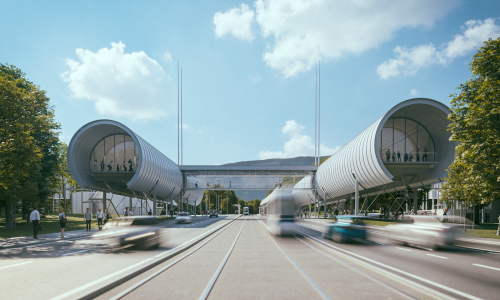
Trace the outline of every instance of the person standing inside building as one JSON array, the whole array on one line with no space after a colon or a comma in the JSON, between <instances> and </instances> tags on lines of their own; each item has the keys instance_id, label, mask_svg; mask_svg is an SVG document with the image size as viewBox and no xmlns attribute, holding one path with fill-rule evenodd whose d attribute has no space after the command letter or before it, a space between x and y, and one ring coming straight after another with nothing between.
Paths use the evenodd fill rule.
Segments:
<instances>
[{"instance_id":1,"label":"person standing inside building","mask_svg":"<svg viewBox=\"0 0 500 300\"><path fill-rule=\"evenodd\" d=\"M123 171L126 172L127 170L126 164L124 160L122 164L123 165L122 168L123 166Z\"/></svg>"},{"instance_id":2,"label":"person standing inside building","mask_svg":"<svg viewBox=\"0 0 500 300\"><path fill-rule=\"evenodd\" d=\"M30 219L33 225L33 235L34 239L37 239L38 231L38 226L40 223L40 215L38 211L38 207L35 207L30 216Z\"/></svg>"},{"instance_id":3,"label":"person standing inside building","mask_svg":"<svg viewBox=\"0 0 500 300\"><path fill-rule=\"evenodd\" d=\"M134 216L134 213L132 208L130 208L129 212L129 216Z\"/></svg>"},{"instance_id":4,"label":"person standing inside building","mask_svg":"<svg viewBox=\"0 0 500 300\"><path fill-rule=\"evenodd\" d=\"M401 154L399 150L398 149L397 156L398 162L401 162Z\"/></svg>"},{"instance_id":5,"label":"person standing inside building","mask_svg":"<svg viewBox=\"0 0 500 300\"><path fill-rule=\"evenodd\" d=\"M129 159L128 163L129 167L128 171L131 172L133 171L133 164L131 159Z\"/></svg>"},{"instance_id":6,"label":"person standing inside building","mask_svg":"<svg viewBox=\"0 0 500 300\"><path fill-rule=\"evenodd\" d=\"M394 151L392 154L392 162L395 162L396 160L396 154Z\"/></svg>"},{"instance_id":7,"label":"person standing inside building","mask_svg":"<svg viewBox=\"0 0 500 300\"><path fill-rule=\"evenodd\" d=\"M86 212L84 214L84 219L86 222L86 231L91 231L91 226L92 214L89 210L89 208L87 208Z\"/></svg>"},{"instance_id":8,"label":"person standing inside building","mask_svg":"<svg viewBox=\"0 0 500 300\"><path fill-rule=\"evenodd\" d=\"M129 216L129 212L128 207L126 207L124 213L124 217L125 217Z\"/></svg>"},{"instance_id":9,"label":"person standing inside building","mask_svg":"<svg viewBox=\"0 0 500 300\"><path fill-rule=\"evenodd\" d=\"M98 164L96 159L95 158L94 165L94 172L97 171L97 166Z\"/></svg>"},{"instance_id":10,"label":"person standing inside building","mask_svg":"<svg viewBox=\"0 0 500 300\"><path fill-rule=\"evenodd\" d=\"M112 171L113 161L111 160L108 164L108 172Z\"/></svg>"},{"instance_id":11,"label":"person standing inside building","mask_svg":"<svg viewBox=\"0 0 500 300\"><path fill-rule=\"evenodd\" d=\"M150 208L150 211L148 213L149 216L152 216L152 210Z\"/></svg>"},{"instance_id":12,"label":"person standing inside building","mask_svg":"<svg viewBox=\"0 0 500 300\"><path fill-rule=\"evenodd\" d=\"M407 162L408 160L408 153L405 153L404 156L404 162Z\"/></svg>"},{"instance_id":13,"label":"person standing inside building","mask_svg":"<svg viewBox=\"0 0 500 300\"><path fill-rule=\"evenodd\" d=\"M386 162L390 162L390 151L391 150L387 149L386 154Z\"/></svg>"},{"instance_id":14,"label":"person standing inside building","mask_svg":"<svg viewBox=\"0 0 500 300\"><path fill-rule=\"evenodd\" d=\"M104 214L105 213L101 212L101 208L98 208L98 212L97 212L96 216L98 223L98 230L101 231L102 229Z\"/></svg>"},{"instance_id":15,"label":"person standing inside building","mask_svg":"<svg viewBox=\"0 0 500 300\"><path fill-rule=\"evenodd\" d=\"M65 214L63 210L64 209L60 209L59 219L61 232L60 237L63 238L64 238L65 225L67 221Z\"/></svg>"}]
</instances>

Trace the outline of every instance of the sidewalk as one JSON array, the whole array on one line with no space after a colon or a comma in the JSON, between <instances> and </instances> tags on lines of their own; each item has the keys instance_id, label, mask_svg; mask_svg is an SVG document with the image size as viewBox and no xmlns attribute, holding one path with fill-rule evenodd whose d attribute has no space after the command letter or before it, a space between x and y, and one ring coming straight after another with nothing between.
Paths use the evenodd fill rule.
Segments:
<instances>
[{"instance_id":1,"label":"sidewalk","mask_svg":"<svg viewBox=\"0 0 500 300\"><path fill-rule=\"evenodd\" d=\"M77 230L65 232L65 238L60 238L60 232L56 233L43 234L39 234L37 239L34 239L33 236L27 236L11 238L4 239L0 239L0 250L3 249L21 247L30 246L54 242L61 240L70 240L83 237L90 236L92 232L88 232L85 230ZM94 228L93 232L98 232L98 230Z\"/></svg>"}]
</instances>

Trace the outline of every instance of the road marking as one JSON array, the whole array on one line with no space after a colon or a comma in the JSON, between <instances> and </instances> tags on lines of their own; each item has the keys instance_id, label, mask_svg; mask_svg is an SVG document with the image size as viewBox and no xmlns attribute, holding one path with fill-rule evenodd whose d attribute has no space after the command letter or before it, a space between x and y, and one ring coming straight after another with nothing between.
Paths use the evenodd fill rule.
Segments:
<instances>
[{"instance_id":1,"label":"road marking","mask_svg":"<svg viewBox=\"0 0 500 300\"><path fill-rule=\"evenodd\" d=\"M89 250L82 250L80 251L73 252L71 253L63 254L63 256L65 256L74 254L84 252Z\"/></svg>"},{"instance_id":2,"label":"road marking","mask_svg":"<svg viewBox=\"0 0 500 300\"><path fill-rule=\"evenodd\" d=\"M35 261L27 261L29 262L25 262L17 264L7 266L1 267L0 268L0 269L4 269L12 267L26 264L34 262Z\"/></svg>"},{"instance_id":3,"label":"road marking","mask_svg":"<svg viewBox=\"0 0 500 300\"><path fill-rule=\"evenodd\" d=\"M441 256L430 254L426 254L426 255L435 257L444 259L448 259L449 258Z\"/></svg>"},{"instance_id":4,"label":"road marking","mask_svg":"<svg viewBox=\"0 0 500 300\"><path fill-rule=\"evenodd\" d=\"M469 299L480 300L482 299L471 295L460 291L454 288L451 288L442 284L424 278L413 274L390 266L368 258L349 251L343 249L332 245L302 232L298 231L301 234L317 241L326 245L331 248L351 254L351 255L365 260L370 262L384 267L391 270L405 275L419 280L428 284L447 291L461 296Z\"/></svg>"},{"instance_id":5,"label":"road marking","mask_svg":"<svg viewBox=\"0 0 500 300\"><path fill-rule=\"evenodd\" d=\"M412 251L412 250L398 247L396 247L394 248L406 251Z\"/></svg>"},{"instance_id":6,"label":"road marking","mask_svg":"<svg viewBox=\"0 0 500 300\"><path fill-rule=\"evenodd\" d=\"M473 265L481 267L490 269L500 271L500 268L496 268L488 266L477 264L473 264Z\"/></svg>"},{"instance_id":7,"label":"road marking","mask_svg":"<svg viewBox=\"0 0 500 300\"><path fill-rule=\"evenodd\" d=\"M132 269L136 268L136 267L145 263L153 259L154 258L149 258L123 269L106 276L103 277L97 280L95 280L87 284L81 286L75 289L69 291L56 297L52 298L52 300L58 300L63 299L86 290L92 286L101 282L106 281L117 275Z\"/></svg>"}]
</instances>

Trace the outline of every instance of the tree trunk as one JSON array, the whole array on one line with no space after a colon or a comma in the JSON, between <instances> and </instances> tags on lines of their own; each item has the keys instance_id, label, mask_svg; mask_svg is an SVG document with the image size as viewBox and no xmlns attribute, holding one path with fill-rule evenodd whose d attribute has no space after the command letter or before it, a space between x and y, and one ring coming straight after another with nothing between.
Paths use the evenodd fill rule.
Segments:
<instances>
[{"instance_id":1,"label":"tree trunk","mask_svg":"<svg viewBox=\"0 0 500 300\"><path fill-rule=\"evenodd\" d=\"M13 205L7 205L6 208L6 223L5 228L15 228L14 225L14 209Z\"/></svg>"}]
</instances>

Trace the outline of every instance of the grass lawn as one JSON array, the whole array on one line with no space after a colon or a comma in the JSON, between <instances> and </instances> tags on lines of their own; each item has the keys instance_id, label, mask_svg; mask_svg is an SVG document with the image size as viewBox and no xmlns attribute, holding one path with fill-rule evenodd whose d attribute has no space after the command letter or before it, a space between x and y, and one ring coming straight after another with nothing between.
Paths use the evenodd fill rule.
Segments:
<instances>
[{"instance_id":1,"label":"grass lawn","mask_svg":"<svg viewBox=\"0 0 500 300\"><path fill-rule=\"evenodd\" d=\"M498 224L486 223L488 224L474 225L474 229L473 230L469 224L466 229L468 230L464 231L463 226L459 228L459 234L465 236L475 237L486 238L500 239L500 236L497 236L496 233L498 228Z\"/></svg>"},{"instance_id":2,"label":"grass lawn","mask_svg":"<svg viewBox=\"0 0 500 300\"><path fill-rule=\"evenodd\" d=\"M33 229L32 224L28 225L26 220L21 219L19 215L16 219L16 229L10 228L8 229L4 228L6 224L5 218L0 218L0 239L15 237L26 236L32 236ZM59 219L58 214L54 213L45 213L46 218L41 218L41 223L43 230L38 234L44 234L49 233L60 232ZM66 231L79 230L85 229L85 222L83 219L83 214L66 214L68 221L66 224ZM97 230L97 220L92 220L92 228Z\"/></svg>"}]
</instances>

